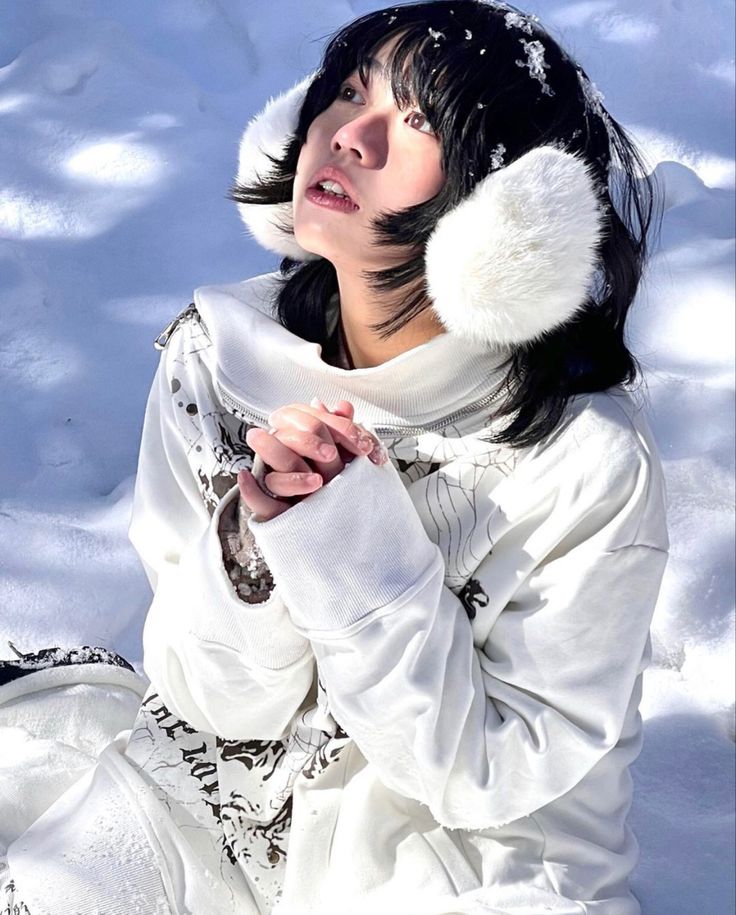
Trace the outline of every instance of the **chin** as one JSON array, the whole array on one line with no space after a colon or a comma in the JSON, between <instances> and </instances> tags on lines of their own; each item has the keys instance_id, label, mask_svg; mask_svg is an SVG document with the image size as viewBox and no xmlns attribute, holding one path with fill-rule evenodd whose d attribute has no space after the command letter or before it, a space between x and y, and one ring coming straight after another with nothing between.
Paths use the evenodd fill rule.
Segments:
<instances>
[{"instance_id":1,"label":"chin","mask_svg":"<svg viewBox=\"0 0 736 915\"><path fill-rule=\"evenodd\" d=\"M339 245L326 236L322 227L317 231L310 231L304 228L300 230L295 227L294 232L294 237L299 246L304 250L315 255L332 261L334 256L339 258Z\"/></svg>"},{"instance_id":2,"label":"chin","mask_svg":"<svg viewBox=\"0 0 736 915\"><path fill-rule=\"evenodd\" d=\"M298 245L305 251L317 257L329 259L329 252L326 245L318 243L308 237L299 236L295 233L295 239Z\"/></svg>"}]
</instances>

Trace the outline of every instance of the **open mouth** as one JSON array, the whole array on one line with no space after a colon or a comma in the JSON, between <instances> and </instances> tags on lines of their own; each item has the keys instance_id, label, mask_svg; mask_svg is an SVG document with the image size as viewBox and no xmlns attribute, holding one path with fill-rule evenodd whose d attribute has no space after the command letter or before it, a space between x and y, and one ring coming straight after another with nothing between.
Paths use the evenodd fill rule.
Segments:
<instances>
[{"instance_id":1,"label":"open mouth","mask_svg":"<svg viewBox=\"0 0 736 915\"><path fill-rule=\"evenodd\" d=\"M332 180L324 180L316 183L313 187L326 193L339 198L353 202L345 190L339 182Z\"/></svg>"},{"instance_id":2,"label":"open mouth","mask_svg":"<svg viewBox=\"0 0 736 915\"><path fill-rule=\"evenodd\" d=\"M354 212L359 210L359 206L355 204L339 182L332 180L325 179L308 188L306 192L307 199L316 204L324 207L342 212Z\"/></svg>"}]
</instances>

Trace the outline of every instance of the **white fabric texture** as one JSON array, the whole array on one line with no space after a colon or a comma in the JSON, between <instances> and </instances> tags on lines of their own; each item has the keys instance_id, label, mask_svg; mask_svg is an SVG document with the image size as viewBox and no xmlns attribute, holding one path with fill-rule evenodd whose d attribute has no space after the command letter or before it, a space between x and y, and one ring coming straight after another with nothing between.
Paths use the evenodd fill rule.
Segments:
<instances>
[{"instance_id":1,"label":"white fabric texture","mask_svg":"<svg viewBox=\"0 0 736 915\"><path fill-rule=\"evenodd\" d=\"M203 320L183 323L168 346L148 411L131 537L148 565L171 582L155 599L145 634L147 672L169 706L194 726L231 736L279 737L305 701L316 661L331 714L353 741L327 773L330 789L297 778L286 884L278 913L344 910L455 911L636 913L639 907L625 886L637 849L624 821L632 793L627 767L639 750L641 730L637 706L649 650L648 629L668 549L663 478L649 430L632 397L621 390L575 398L558 433L534 448L514 452L481 442L491 410L461 410L488 397L502 353L466 346L445 334L378 367L345 372L320 360L320 347L290 335L268 311L273 275L240 284L198 290L194 299ZM392 459L382 467L357 457L333 481L271 522L248 522L277 582L269 602L257 608L239 603L217 563L213 522L202 509L218 473L230 478L250 460L245 450L208 463L186 432L187 406L218 403L220 411L260 426L284 402L309 402L315 395L329 404L344 396L356 405L355 419L380 436Z\"/></svg>"},{"instance_id":2,"label":"white fabric texture","mask_svg":"<svg viewBox=\"0 0 736 915\"><path fill-rule=\"evenodd\" d=\"M145 669L166 707L192 727L221 741L260 741L297 767L289 779L290 827L283 886L274 905L244 891L240 909L280 914L527 915L639 915L639 906L626 885L638 851L625 821L632 795L628 766L640 751L640 679L649 657L648 630L668 551L663 476L647 422L631 395L619 389L574 398L557 432L535 447L517 450L486 444L503 352L442 335L375 368L347 370L323 362L321 348L287 332L270 312L277 276L271 274L242 283L196 290L196 312L177 325L164 351L146 413L130 535L156 591L144 631ZM244 433L285 403L308 402L316 396L330 406L343 397L355 404L355 420L379 436L391 460L380 466L357 456L332 481L272 521L248 523L273 575L275 586L266 603L240 602L223 567L217 530L221 512L236 495L235 472L253 463ZM187 900L206 898L212 868L179 847L164 804L150 798L138 811L144 833L159 836L150 846L172 912L196 911ZM135 761L117 753L118 781L135 780Z\"/></svg>"},{"instance_id":3,"label":"white fabric texture","mask_svg":"<svg viewBox=\"0 0 736 915\"><path fill-rule=\"evenodd\" d=\"M0 687L0 855L4 855L8 845L75 781L94 764L99 753L117 734L130 726L145 691L142 679L129 670L107 664L79 664L33 671Z\"/></svg>"}]
</instances>

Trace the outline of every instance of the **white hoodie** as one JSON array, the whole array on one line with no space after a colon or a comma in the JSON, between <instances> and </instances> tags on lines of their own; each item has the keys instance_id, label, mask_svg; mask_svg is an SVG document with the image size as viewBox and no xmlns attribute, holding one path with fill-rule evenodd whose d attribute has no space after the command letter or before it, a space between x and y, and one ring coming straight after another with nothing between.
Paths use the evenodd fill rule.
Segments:
<instances>
[{"instance_id":1,"label":"white hoodie","mask_svg":"<svg viewBox=\"0 0 736 915\"><path fill-rule=\"evenodd\" d=\"M474 913L634 915L640 908L626 886L638 849L625 821L632 797L628 766L639 752L641 675L649 658L648 630L667 556L664 484L655 446L640 408L621 388L575 398L556 433L532 448L513 450L484 443L503 354L444 334L377 367L346 371L323 362L320 347L288 333L269 312L275 274L242 283L196 290L196 308L171 334L148 402L131 534L156 590L144 634L146 671L169 708L198 730L230 739L282 740L299 764L290 779L293 805L284 883L273 913ZM330 405L343 397L355 405L355 420L379 436L392 459L381 466L356 456L337 477L272 521L248 523L277 583L268 601L254 606L239 600L223 566L217 529L221 512L238 495L233 474L253 461L243 437L249 424L265 425L275 408L315 397ZM313 745L293 740L298 717L321 738Z\"/></svg>"},{"instance_id":2,"label":"white hoodie","mask_svg":"<svg viewBox=\"0 0 736 915\"><path fill-rule=\"evenodd\" d=\"M625 822L632 795L628 766L640 751L640 677L649 657L648 629L667 555L663 478L651 436L633 397L619 389L575 398L556 432L536 447L514 450L485 444L503 353L444 334L375 368L347 370L326 364L319 348L289 333L270 314L274 274L230 286L203 288L168 340L147 407L130 534L156 589L144 632L144 663L153 685L131 732L103 750L97 765L8 848L9 872L33 915L95 913L152 915L338 915L472 915L634 915L640 910L626 883L636 859L636 843ZM244 433L286 402L308 402L315 396L330 404L343 397L355 404L355 420L379 435L391 458L381 466L356 456L334 480L269 522L248 522L276 583L267 601L253 605L240 601L223 565L218 526L237 495L234 472L253 463Z\"/></svg>"}]
</instances>

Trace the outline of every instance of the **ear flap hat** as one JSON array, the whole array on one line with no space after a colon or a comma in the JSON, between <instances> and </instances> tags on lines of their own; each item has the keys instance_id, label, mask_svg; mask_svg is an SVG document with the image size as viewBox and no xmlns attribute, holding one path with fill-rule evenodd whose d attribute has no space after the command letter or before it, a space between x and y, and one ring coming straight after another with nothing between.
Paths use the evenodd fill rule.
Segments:
<instances>
[{"instance_id":1,"label":"ear flap hat","mask_svg":"<svg viewBox=\"0 0 736 915\"><path fill-rule=\"evenodd\" d=\"M604 215L588 164L582 158L551 146L541 146L488 175L478 183L469 196L440 218L425 247L426 282L434 311L449 333L474 342L497 346L513 346L532 341L572 318L584 305L595 273ZM268 173L272 166L266 155L281 156L289 136L295 132L301 106L313 74L270 102L247 126L240 143L237 182L250 185ZM288 229L293 227L292 203L270 205L238 204L240 215L252 236L265 248L283 256L306 261L318 258L300 247Z\"/></svg>"}]
</instances>

